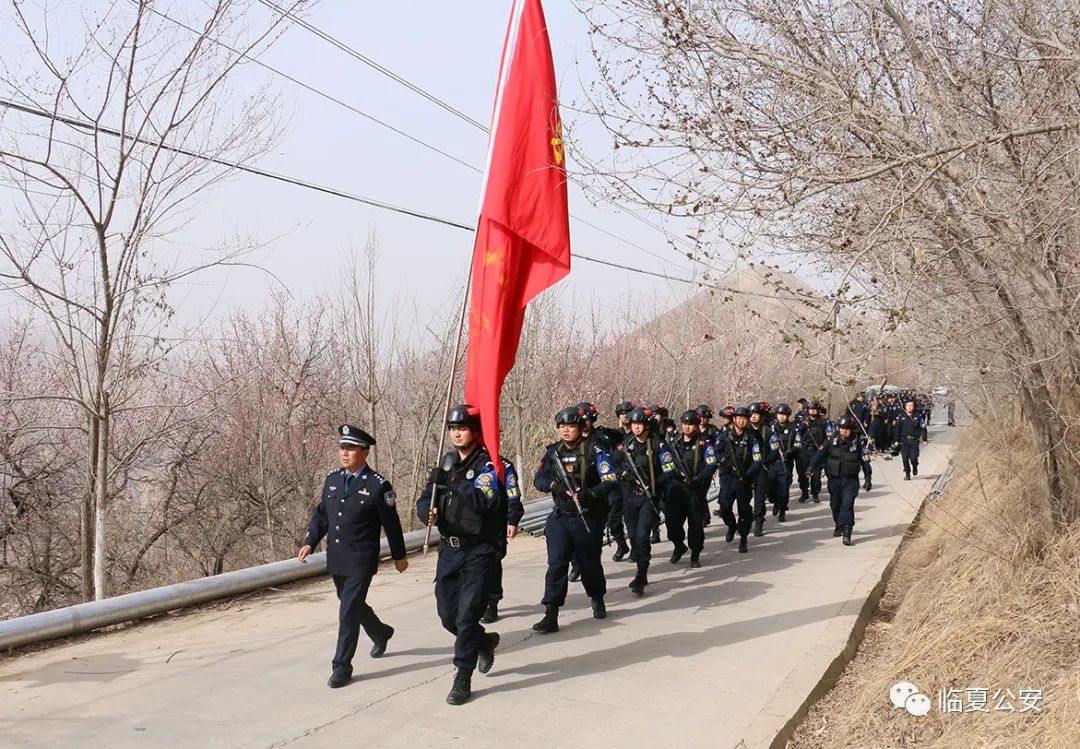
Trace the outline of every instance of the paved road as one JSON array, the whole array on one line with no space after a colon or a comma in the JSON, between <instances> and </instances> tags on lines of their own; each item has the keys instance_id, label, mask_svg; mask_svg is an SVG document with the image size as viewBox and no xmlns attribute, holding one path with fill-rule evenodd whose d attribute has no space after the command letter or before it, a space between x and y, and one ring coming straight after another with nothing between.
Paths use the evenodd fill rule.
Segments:
<instances>
[{"instance_id":1,"label":"paved road","mask_svg":"<svg viewBox=\"0 0 1080 749\"><path fill-rule=\"evenodd\" d=\"M581 585L573 585L558 635L535 635L529 627L539 617L545 560L543 539L521 538L512 543L506 577L505 618L493 627L503 638L492 673L474 676L474 699L464 707L450 707L443 701L451 682L451 638L437 624L431 587L433 560L415 560L405 575L385 569L377 577L369 598L384 620L398 628L387 655L377 662L358 655L354 683L338 691L324 687L337 630L332 584L325 579L222 608L191 612L0 661L0 745L25 747L283 747L366 746L419 748L466 739L471 747L680 745L703 740L713 747L766 747L846 643L858 611L880 576L950 451L951 430L939 426L924 453L923 476L903 483L899 460L875 459L875 489L858 497L855 547L845 548L832 535L828 504L794 504L788 524L770 523L745 556L723 542L722 523L710 526L701 569L669 565L667 543L660 546L646 597L635 599L626 588L633 567L607 561L609 619L593 621Z\"/></svg>"}]
</instances>

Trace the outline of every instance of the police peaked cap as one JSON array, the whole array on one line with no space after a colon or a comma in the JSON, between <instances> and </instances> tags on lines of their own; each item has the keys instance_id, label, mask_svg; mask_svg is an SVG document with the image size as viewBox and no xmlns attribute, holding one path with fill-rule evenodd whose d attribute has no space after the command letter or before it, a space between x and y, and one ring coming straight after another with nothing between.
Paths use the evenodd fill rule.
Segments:
<instances>
[{"instance_id":1,"label":"police peaked cap","mask_svg":"<svg viewBox=\"0 0 1080 749\"><path fill-rule=\"evenodd\" d=\"M343 447L370 447L376 444L375 438L365 431L355 426L345 424L338 427L339 445Z\"/></svg>"},{"instance_id":2,"label":"police peaked cap","mask_svg":"<svg viewBox=\"0 0 1080 749\"><path fill-rule=\"evenodd\" d=\"M680 420L682 424L700 425L700 416L696 410L687 410L682 415Z\"/></svg>"}]
</instances>

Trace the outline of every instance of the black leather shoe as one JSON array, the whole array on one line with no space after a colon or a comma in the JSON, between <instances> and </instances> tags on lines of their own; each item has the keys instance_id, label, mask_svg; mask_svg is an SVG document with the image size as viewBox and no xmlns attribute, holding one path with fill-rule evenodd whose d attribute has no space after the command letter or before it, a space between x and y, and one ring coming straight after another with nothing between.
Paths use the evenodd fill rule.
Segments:
<instances>
[{"instance_id":1,"label":"black leather shoe","mask_svg":"<svg viewBox=\"0 0 1080 749\"><path fill-rule=\"evenodd\" d=\"M869 492L872 488L872 483L868 478L864 483L864 490Z\"/></svg>"},{"instance_id":2,"label":"black leather shoe","mask_svg":"<svg viewBox=\"0 0 1080 749\"><path fill-rule=\"evenodd\" d=\"M543 618L531 627L533 630L539 633L553 633L559 631L558 618L558 606L545 606L545 614Z\"/></svg>"},{"instance_id":3,"label":"black leather shoe","mask_svg":"<svg viewBox=\"0 0 1080 749\"><path fill-rule=\"evenodd\" d=\"M671 555L670 560L671 564L677 564L687 551L688 547L684 544L681 543L676 546Z\"/></svg>"},{"instance_id":4,"label":"black leather shoe","mask_svg":"<svg viewBox=\"0 0 1080 749\"><path fill-rule=\"evenodd\" d=\"M493 599L489 601L489 602L480 621L488 624L496 622L499 618L498 605L498 601Z\"/></svg>"},{"instance_id":5,"label":"black leather shoe","mask_svg":"<svg viewBox=\"0 0 1080 749\"><path fill-rule=\"evenodd\" d=\"M489 633L484 634L485 640L485 646L478 652L477 668L481 674L487 674L491 669L495 659L495 650L499 644L501 639L499 633Z\"/></svg>"},{"instance_id":6,"label":"black leather shoe","mask_svg":"<svg viewBox=\"0 0 1080 749\"><path fill-rule=\"evenodd\" d=\"M378 658L385 654L388 643L394 634L395 631L393 627L387 626L384 638L375 642L374 643L369 653L370 657L374 658Z\"/></svg>"},{"instance_id":7,"label":"black leather shoe","mask_svg":"<svg viewBox=\"0 0 1080 749\"><path fill-rule=\"evenodd\" d=\"M602 619L606 618L606 606L603 597L592 598L591 605L592 603L593 619Z\"/></svg>"},{"instance_id":8,"label":"black leather shoe","mask_svg":"<svg viewBox=\"0 0 1080 749\"><path fill-rule=\"evenodd\" d=\"M912 470L912 475L914 476L918 476L918 467L913 465Z\"/></svg>"},{"instance_id":9,"label":"black leather shoe","mask_svg":"<svg viewBox=\"0 0 1080 749\"><path fill-rule=\"evenodd\" d=\"M471 670L463 669L458 669L455 675L452 687L446 698L447 703L453 705L460 705L465 703L471 697Z\"/></svg>"},{"instance_id":10,"label":"black leather shoe","mask_svg":"<svg viewBox=\"0 0 1080 749\"><path fill-rule=\"evenodd\" d=\"M730 543L734 538L737 530L733 527L728 527L727 532L725 538L726 542Z\"/></svg>"},{"instance_id":11,"label":"black leather shoe","mask_svg":"<svg viewBox=\"0 0 1080 749\"><path fill-rule=\"evenodd\" d=\"M911 477L910 473L905 472L903 480L908 481L912 478Z\"/></svg>"},{"instance_id":12,"label":"black leather shoe","mask_svg":"<svg viewBox=\"0 0 1080 749\"><path fill-rule=\"evenodd\" d=\"M753 530L753 535L756 537L760 537L764 535L763 528L763 520L755 520Z\"/></svg>"},{"instance_id":13,"label":"black leather shoe","mask_svg":"<svg viewBox=\"0 0 1080 749\"><path fill-rule=\"evenodd\" d=\"M802 493L798 501L801 503L806 503L808 500L808 496L806 493Z\"/></svg>"},{"instance_id":14,"label":"black leather shoe","mask_svg":"<svg viewBox=\"0 0 1080 749\"><path fill-rule=\"evenodd\" d=\"M348 684L351 680L352 676L351 672L333 672L327 683L330 688L340 688Z\"/></svg>"},{"instance_id":15,"label":"black leather shoe","mask_svg":"<svg viewBox=\"0 0 1080 749\"><path fill-rule=\"evenodd\" d=\"M739 548L738 549L739 553L748 553L748 545L747 538L744 536L740 538Z\"/></svg>"}]
</instances>

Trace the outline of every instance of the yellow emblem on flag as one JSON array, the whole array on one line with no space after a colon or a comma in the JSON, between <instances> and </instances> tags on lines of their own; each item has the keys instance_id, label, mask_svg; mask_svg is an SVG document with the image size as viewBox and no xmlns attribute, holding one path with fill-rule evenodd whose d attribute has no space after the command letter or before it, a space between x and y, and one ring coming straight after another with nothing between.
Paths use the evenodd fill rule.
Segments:
<instances>
[{"instance_id":1,"label":"yellow emblem on flag","mask_svg":"<svg viewBox=\"0 0 1080 749\"><path fill-rule=\"evenodd\" d=\"M564 156L564 147L563 142L561 120L556 116L552 129L551 145L553 153L554 164L559 167L563 166Z\"/></svg>"}]
</instances>

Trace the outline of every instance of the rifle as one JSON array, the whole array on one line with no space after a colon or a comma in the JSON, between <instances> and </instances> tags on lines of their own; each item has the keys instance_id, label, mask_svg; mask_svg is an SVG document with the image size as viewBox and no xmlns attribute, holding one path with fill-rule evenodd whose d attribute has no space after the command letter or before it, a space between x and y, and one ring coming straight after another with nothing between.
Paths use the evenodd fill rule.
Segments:
<instances>
[{"instance_id":1,"label":"rifle","mask_svg":"<svg viewBox=\"0 0 1080 749\"><path fill-rule=\"evenodd\" d=\"M657 505L656 499L653 493L645 482L640 472L637 467L632 455L627 454L626 457L637 481L643 492L647 496L659 515L660 509Z\"/></svg>"},{"instance_id":2,"label":"rifle","mask_svg":"<svg viewBox=\"0 0 1080 749\"><path fill-rule=\"evenodd\" d=\"M579 517L581 518L587 533L591 534L591 530L584 514L578 495L579 490L575 488L572 480L567 473L557 452L557 446L554 451L554 460L561 478L570 493Z\"/></svg>"},{"instance_id":3,"label":"rifle","mask_svg":"<svg viewBox=\"0 0 1080 749\"><path fill-rule=\"evenodd\" d=\"M688 484L692 485L692 483L695 479L688 470L676 445L672 445L668 447L680 471L686 479Z\"/></svg>"},{"instance_id":4,"label":"rifle","mask_svg":"<svg viewBox=\"0 0 1080 749\"><path fill-rule=\"evenodd\" d=\"M438 484L433 483L432 488L431 500L423 548L423 555L426 556L430 545L430 539L435 518L436 502L438 491ZM449 452L444 456L442 465L439 467L444 471L449 472L453 465L453 452Z\"/></svg>"}]
</instances>

